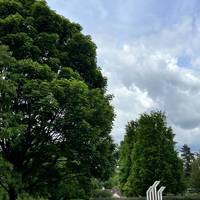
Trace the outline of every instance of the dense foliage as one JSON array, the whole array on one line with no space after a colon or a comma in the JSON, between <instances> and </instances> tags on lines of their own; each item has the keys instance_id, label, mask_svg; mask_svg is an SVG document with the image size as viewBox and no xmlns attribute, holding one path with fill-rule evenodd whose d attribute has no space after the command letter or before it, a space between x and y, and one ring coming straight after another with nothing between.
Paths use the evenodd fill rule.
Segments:
<instances>
[{"instance_id":1,"label":"dense foliage","mask_svg":"<svg viewBox=\"0 0 200 200\"><path fill-rule=\"evenodd\" d=\"M46 64L56 73L64 67L69 67L77 71L89 86L93 88L99 88L103 89L106 85L106 81L97 66L96 61L96 46L91 40L90 36L86 36L81 33L81 28L79 24L72 23L68 20L49 9L43 0L38 1L36 0L0 0L0 25L1 29L0 34L0 39L1 43L8 45L13 54L16 59L24 59L31 58L32 60L42 64Z\"/></svg>"},{"instance_id":2,"label":"dense foliage","mask_svg":"<svg viewBox=\"0 0 200 200\"><path fill-rule=\"evenodd\" d=\"M114 145L110 133L114 115L109 96L105 95L106 81L96 64L96 47L89 36L84 36L81 32L81 27L58 15L54 11L50 10L44 1L28 0L0 0L0 44L0 164L0 187L7 191L11 200L16 199L18 195L25 192L32 195L46 197L53 199L88 198L90 194L92 177L103 180L108 178L115 165L114 152Z\"/></svg>"},{"instance_id":3,"label":"dense foliage","mask_svg":"<svg viewBox=\"0 0 200 200\"><path fill-rule=\"evenodd\" d=\"M198 192L200 192L200 154L198 154L196 158L194 160L192 164L191 180L192 187Z\"/></svg>"},{"instance_id":4,"label":"dense foliage","mask_svg":"<svg viewBox=\"0 0 200 200\"><path fill-rule=\"evenodd\" d=\"M126 133L123 141L121 145L121 149L119 165L119 176L120 186L125 195L130 196L138 196L140 195L145 196L146 191L150 185L152 185L155 180L160 180L162 185L166 186L166 192L174 193L175 194L183 192L184 188L183 173L183 168L181 160L179 159L174 147L175 145L174 140L173 142L174 135L171 128L167 127L166 116L161 112L152 112L149 114L142 114L138 120L129 122L126 128Z\"/></svg>"},{"instance_id":5,"label":"dense foliage","mask_svg":"<svg viewBox=\"0 0 200 200\"><path fill-rule=\"evenodd\" d=\"M182 148L181 149L181 157L183 161L184 167L184 173L185 177L190 177L191 174L192 162L194 159L194 153L192 153L189 146L185 144L184 144Z\"/></svg>"}]
</instances>

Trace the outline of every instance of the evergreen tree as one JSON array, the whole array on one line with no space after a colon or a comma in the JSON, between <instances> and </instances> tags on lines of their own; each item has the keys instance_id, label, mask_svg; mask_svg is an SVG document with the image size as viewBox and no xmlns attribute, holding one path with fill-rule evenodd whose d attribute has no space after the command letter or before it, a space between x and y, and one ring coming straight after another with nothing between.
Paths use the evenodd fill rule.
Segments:
<instances>
[{"instance_id":1,"label":"evergreen tree","mask_svg":"<svg viewBox=\"0 0 200 200\"><path fill-rule=\"evenodd\" d=\"M152 185L155 180L160 180L162 185L166 185L166 192L174 193L174 194L183 192L184 188L184 184L182 170L182 161L178 157L177 153L175 150L175 142L173 141L174 135L171 128L167 127L166 116L161 112L152 112L149 114L142 114L139 119L128 124L137 124L137 126L130 127L131 131L126 132L125 138L122 144L121 149L120 160L120 164L121 174L120 172L121 187L122 191L128 196L134 196L145 195L146 191L150 185ZM125 165L127 159L129 163L128 175L127 176ZM130 151L126 151L127 148ZM131 137L128 135L131 134Z\"/></svg>"},{"instance_id":2,"label":"evergreen tree","mask_svg":"<svg viewBox=\"0 0 200 200\"><path fill-rule=\"evenodd\" d=\"M121 142L120 149L119 168L119 179L120 187L122 191L126 191L127 184L127 180L130 175L132 162L132 152L133 146L135 142L136 134L137 122L132 121L128 123L128 124L126 127L126 134L124 138L124 141Z\"/></svg>"},{"instance_id":3,"label":"evergreen tree","mask_svg":"<svg viewBox=\"0 0 200 200\"><path fill-rule=\"evenodd\" d=\"M192 168L191 166L192 162L194 159L194 155L191 151L189 146L187 145L185 143L181 149L181 156L183 161L184 167L184 171L185 177L190 177L191 173L191 168Z\"/></svg>"}]
</instances>

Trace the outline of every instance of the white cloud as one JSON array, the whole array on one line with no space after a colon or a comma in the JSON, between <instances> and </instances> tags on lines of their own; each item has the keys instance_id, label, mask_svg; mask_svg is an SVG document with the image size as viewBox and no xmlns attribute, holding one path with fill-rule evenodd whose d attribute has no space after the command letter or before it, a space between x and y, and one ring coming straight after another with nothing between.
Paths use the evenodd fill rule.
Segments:
<instances>
[{"instance_id":1,"label":"white cloud","mask_svg":"<svg viewBox=\"0 0 200 200\"><path fill-rule=\"evenodd\" d=\"M195 55L194 49L200 48L195 42L199 36L195 33L191 37L191 45L186 40L190 31L191 33L191 25L192 21L188 20L174 26L173 30L163 30L153 36L148 36L117 46L111 41L107 42L103 41L99 41L98 59L100 60L103 67L103 72L107 75L109 82L109 92L114 94L115 97L113 103L115 107L117 115L113 132L114 138L118 141L123 138L125 124L130 120L138 118L140 113L154 109L160 109L166 112L169 123L174 129L176 135L176 139L179 144L186 143L196 145L200 143L200 105L199 101L200 97L200 74L194 65L185 67L179 66L178 61L179 57L185 51L185 47L190 50L190 56L193 63L197 62L199 58Z\"/></svg>"},{"instance_id":2,"label":"white cloud","mask_svg":"<svg viewBox=\"0 0 200 200\"><path fill-rule=\"evenodd\" d=\"M115 127L113 132L113 136L117 142L118 142L123 139L123 136L125 125L129 121L133 119L137 118L140 113L145 111L154 106L154 102L153 101L148 95L147 91L141 91L138 87L133 84L128 88L124 86L113 88L112 91L113 92L115 97L113 101L113 105L114 105L117 116L115 123Z\"/></svg>"},{"instance_id":3,"label":"white cloud","mask_svg":"<svg viewBox=\"0 0 200 200\"><path fill-rule=\"evenodd\" d=\"M172 126L175 133L177 133L179 134L176 134L175 139L177 142L178 140L178 145L179 149L184 144L186 144L192 147L193 151L194 151L198 152L200 149L199 145L199 141L198 138L200 138L200 128L198 127L188 130L186 130L176 126Z\"/></svg>"}]
</instances>

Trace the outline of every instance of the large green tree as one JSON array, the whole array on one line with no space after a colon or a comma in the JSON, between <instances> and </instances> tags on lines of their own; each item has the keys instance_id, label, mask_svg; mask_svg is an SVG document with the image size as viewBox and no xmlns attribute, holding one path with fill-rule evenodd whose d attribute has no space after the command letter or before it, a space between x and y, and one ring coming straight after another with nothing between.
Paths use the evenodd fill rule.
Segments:
<instances>
[{"instance_id":1,"label":"large green tree","mask_svg":"<svg viewBox=\"0 0 200 200\"><path fill-rule=\"evenodd\" d=\"M138 195L145 195L146 191L150 185L152 185L155 180L160 180L162 185L166 185L166 191L174 194L183 192L184 188L183 174L182 163L178 157L177 153L175 149L175 142L173 141L174 135L171 128L167 126L166 118L163 112L157 111L149 114L142 114L138 120L130 122L129 123L126 129L126 133L123 141L121 145L120 162L119 164L120 170L119 178L122 191L128 196Z\"/></svg>"},{"instance_id":2,"label":"large green tree","mask_svg":"<svg viewBox=\"0 0 200 200\"><path fill-rule=\"evenodd\" d=\"M58 15L54 11L50 10L44 1L28 0L0 0L0 43L5 45L0 45L0 174L0 187L7 191L11 200L15 200L18 194L23 192L55 199L88 198L92 178L107 179L114 168L115 160L113 156L115 146L110 135L114 116L112 107L110 103L110 96L105 95L106 87L106 81L96 64L96 47L89 36L84 36L81 32L81 27Z\"/></svg>"}]
</instances>

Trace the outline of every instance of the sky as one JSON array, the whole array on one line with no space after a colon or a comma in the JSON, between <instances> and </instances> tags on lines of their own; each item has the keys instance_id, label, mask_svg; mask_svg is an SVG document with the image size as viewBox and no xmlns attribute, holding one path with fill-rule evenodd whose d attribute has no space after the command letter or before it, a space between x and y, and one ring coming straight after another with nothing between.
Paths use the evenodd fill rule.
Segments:
<instances>
[{"instance_id":1,"label":"sky","mask_svg":"<svg viewBox=\"0 0 200 200\"><path fill-rule=\"evenodd\" d=\"M102 70L102 72L108 79L108 93L114 95L112 103L115 109L116 117L112 133L115 142L118 143L123 139L127 122L139 118L140 114L154 110L161 110L166 113L168 124L173 128L178 149L184 144L188 144L194 152L200 150L200 0L91 0L47 0L48 5L59 14L64 16L72 21L80 24L83 28L83 33L87 35L91 35L92 39L97 46L97 61Z\"/></svg>"}]
</instances>

